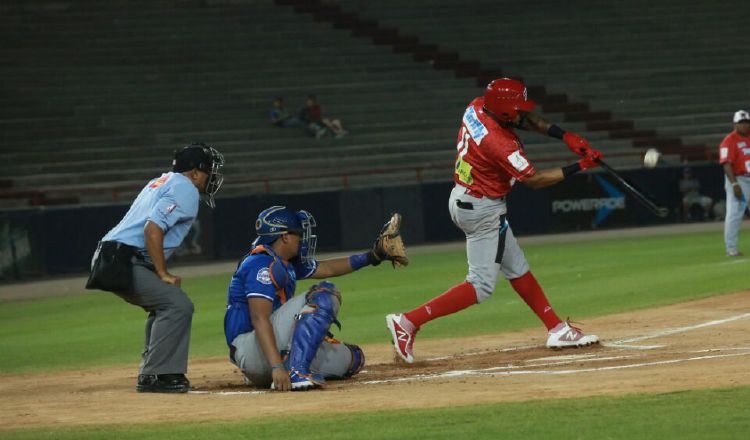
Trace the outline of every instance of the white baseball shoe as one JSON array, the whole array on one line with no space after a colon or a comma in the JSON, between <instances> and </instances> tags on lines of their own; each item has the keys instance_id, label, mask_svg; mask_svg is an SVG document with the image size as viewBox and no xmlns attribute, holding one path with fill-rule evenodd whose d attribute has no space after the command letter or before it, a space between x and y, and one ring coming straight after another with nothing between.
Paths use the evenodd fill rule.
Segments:
<instances>
[{"instance_id":1,"label":"white baseball shoe","mask_svg":"<svg viewBox=\"0 0 750 440\"><path fill-rule=\"evenodd\" d=\"M395 351L399 357L407 363L413 363L414 359L413 354L413 345L416 332L413 324L402 314L390 314L386 316L386 324L391 333Z\"/></svg>"},{"instance_id":2,"label":"white baseball shoe","mask_svg":"<svg viewBox=\"0 0 750 440\"><path fill-rule=\"evenodd\" d=\"M548 332L548 338L546 344L547 348L560 349L574 347L581 347L599 343L599 338L595 335L584 335L580 328L572 326L568 320L562 322Z\"/></svg>"}]
</instances>

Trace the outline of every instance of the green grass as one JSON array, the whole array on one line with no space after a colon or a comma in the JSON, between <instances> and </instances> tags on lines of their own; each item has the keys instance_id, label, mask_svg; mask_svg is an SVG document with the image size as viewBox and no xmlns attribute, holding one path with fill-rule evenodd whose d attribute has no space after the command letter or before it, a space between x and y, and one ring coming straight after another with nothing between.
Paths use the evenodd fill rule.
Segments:
<instances>
[{"instance_id":1,"label":"green grass","mask_svg":"<svg viewBox=\"0 0 750 440\"><path fill-rule=\"evenodd\" d=\"M691 391L673 393L522 402L448 408L309 416L276 417L238 422L215 422L168 425L163 424L22 430L2 432L3 439L105 439L138 440L148 438L164 440L261 438L284 439L450 439L566 439L595 440L618 439L681 439L743 439L750 430L750 387L728 389Z\"/></svg>"},{"instance_id":2,"label":"green grass","mask_svg":"<svg viewBox=\"0 0 750 440\"><path fill-rule=\"evenodd\" d=\"M558 313L579 320L601 315L674 303L748 288L747 264L740 260L729 260L724 256L721 232L669 236L604 240L578 243L528 245L524 249L532 268ZM142 347L144 312L111 294L102 293L3 303L0 309L0 373L62 370L114 364L131 364L136 368ZM340 318L344 329L336 335L353 343L385 342L388 338L383 321L385 313L409 310L463 280L466 272L466 259L463 251L413 255L411 266L395 271L387 265L363 270L336 280L345 297ZM423 328L419 338L437 338L495 333L541 325L536 318L502 278L492 299L463 312L433 322ZM226 356L226 349L222 327L228 274L185 279L184 287L196 305L192 334L191 357ZM311 281L302 281L298 291L310 285ZM596 329L605 336L607 329Z\"/></svg>"}]
</instances>

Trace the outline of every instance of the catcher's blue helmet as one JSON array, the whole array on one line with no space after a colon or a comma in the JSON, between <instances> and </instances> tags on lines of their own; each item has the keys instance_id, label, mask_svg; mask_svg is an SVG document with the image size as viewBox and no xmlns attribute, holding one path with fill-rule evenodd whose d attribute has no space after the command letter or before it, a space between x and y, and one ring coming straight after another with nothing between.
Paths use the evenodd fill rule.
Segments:
<instances>
[{"instance_id":1,"label":"catcher's blue helmet","mask_svg":"<svg viewBox=\"0 0 750 440\"><path fill-rule=\"evenodd\" d=\"M300 234L300 244L299 257L305 262L315 259L315 254L317 239L312 230L316 225L314 217L308 212L303 210L299 211L295 211L284 206L273 206L262 211L259 215L255 223L255 228L257 237L253 243L253 246L271 244L283 234L292 233Z\"/></svg>"}]
</instances>

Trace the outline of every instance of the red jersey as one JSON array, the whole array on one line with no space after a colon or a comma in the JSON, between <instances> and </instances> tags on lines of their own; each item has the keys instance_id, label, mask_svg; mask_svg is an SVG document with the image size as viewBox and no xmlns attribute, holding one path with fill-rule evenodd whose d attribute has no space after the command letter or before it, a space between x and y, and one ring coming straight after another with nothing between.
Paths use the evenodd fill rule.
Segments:
<instances>
[{"instance_id":1,"label":"red jersey","mask_svg":"<svg viewBox=\"0 0 750 440\"><path fill-rule=\"evenodd\" d=\"M516 180L523 181L537 172L524 153L523 145L512 129L503 127L483 111L484 97L477 97L469 104L464 113L458 137L454 179L457 184L467 187L474 193L492 198L499 198L509 193Z\"/></svg>"},{"instance_id":2,"label":"red jersey","mask_svg":"<svg viewBox=\"0 0 750 440\"><path fill-rule=\"evenodd\" d=\"M735 175L750 175L750 137L741 136L737 131L733 131L726 136L719 146L719 156L720 164L731 163L733 171Z\"/></svg>"}]
</instances>

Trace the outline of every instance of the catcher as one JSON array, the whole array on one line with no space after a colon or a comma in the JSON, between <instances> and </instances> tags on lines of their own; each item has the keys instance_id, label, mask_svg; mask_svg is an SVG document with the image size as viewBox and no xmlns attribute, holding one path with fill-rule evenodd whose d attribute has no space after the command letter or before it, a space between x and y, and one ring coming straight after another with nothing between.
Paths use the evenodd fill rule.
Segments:
<instances>
[{"instance_id":1,"label":"catcher","mask_svg":"<svg viewBox=\"0 0 750 440\"><path fill-rule=\"evenodd\" d=\"M312 233L316 223L314 218L308 211L295 211L283 206L273 206L259 213L255 226L257 236L249 253L244 256L232 278L228 291L224 327L231 360L255 386L284 391L302 391L322 386L326 379L344 379L357 374L365 364L364 352L356 345L342 343L330 337L329 328L333 323L340 325L336 319L341 302L341 295L334 284L325 281L311 287L304 295L294 296L297 279L319 279L344 275L370 265L378 265L384 260L392 261L393 267L408 265L408 260L399 231L402 216L396 214L386 223L370 251L346 257L317 261L315 255L317 237Z\"/></svg>"}]
</instances>

